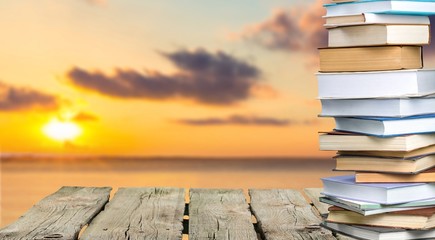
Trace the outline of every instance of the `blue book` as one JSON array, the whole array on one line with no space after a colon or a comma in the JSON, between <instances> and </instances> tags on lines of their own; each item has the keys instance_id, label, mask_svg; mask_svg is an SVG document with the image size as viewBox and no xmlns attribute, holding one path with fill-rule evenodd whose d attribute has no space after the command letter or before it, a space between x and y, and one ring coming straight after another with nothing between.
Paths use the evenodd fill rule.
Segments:
<instances>
[{"instance_id":1,"label":"blue book","mask_svg":"<svg viewBox=\"0 0 435 240\"><path fill-rule=\"evenodd\" d=\"M435 15L435 1L427 0L362 0L353 2L325 4L324 6L327 11L326 17L358 14L365 13L375 13L392 14L415 15L423 15L427 16L431 15Z\"/></svg>"},{"instance_id":2,"label":"blue book","mask_svg":"<svg viewBox=\"0 0 435 240\"><path fill-rule=\"evenodd\" d=\"M376 203L388 205L397 204L416 201L420 201L435 198L435 183L409 183L369 184L365 184L355 183L355 175L348 175L344 176L339 176L323 178L321 179L323 183L323 190L322 194L333 197L337 197L352 200Z\"/></svg>"},{"instance_id":3,"label":"blue book","mask_svg":"<svg viewBox=\"0 0 435 240\"><path fill-rule=\"evenodd\" d=\"M362 134L380 137L392 137L396 136L413 134L434 133L435 131L435 114L429 114L427 115L423 115L398 118L367 117L334 117L336 125L335 130L349 132L360 133Z\"/></svg>"}]
</instances>

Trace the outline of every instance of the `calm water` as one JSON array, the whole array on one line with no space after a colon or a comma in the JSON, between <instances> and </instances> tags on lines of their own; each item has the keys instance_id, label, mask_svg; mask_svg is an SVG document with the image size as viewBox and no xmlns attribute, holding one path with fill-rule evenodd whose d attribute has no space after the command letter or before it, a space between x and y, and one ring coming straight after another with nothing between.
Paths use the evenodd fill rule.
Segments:
<instances>
[{"instance_id":1,"label":"calm water","mask_svg":"<svg viewBox=\"0 0 435 240\"><path fill-rule=\"evenodd\" d=\"M302 159L280 158L227 158L223 159L215 158L142 158L108 157L62 157L2 156L1 161L1 213L1 226L9 224L20 216L35 203L45 196L57 190L62 186L110 186L114 188L113 193L118 187L129 186L167 186L189 188L240 188L246 190L250 188L291 188L302 189L308 187L321 187L320 177L343 174L331 171L335 162L331 159Z\"/></svg>"}]
</instances>

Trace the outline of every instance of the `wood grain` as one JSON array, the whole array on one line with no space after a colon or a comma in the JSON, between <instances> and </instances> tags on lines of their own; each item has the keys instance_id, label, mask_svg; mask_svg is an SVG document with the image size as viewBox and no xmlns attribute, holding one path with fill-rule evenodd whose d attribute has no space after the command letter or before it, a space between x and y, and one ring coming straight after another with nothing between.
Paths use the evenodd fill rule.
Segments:
<instances>
[{"instance_id":1,"label":"wood grain","mask_svg":"<svg viewBox=\"0 0 435 240\"><path fill-rule=\"evenodd\" d=\"M327 215L329 211L328 210L328 209L330 205L323 203L319 201L320 194L322 190L321 188L307 188L303 190L315 208L318 210L321 215Z\"/></svg>"},{"instance_id":2,"label":"wood grain","mask_svg":"<svg viewBox=\"0 0 435 240\"><path fill-rule=\"evenodd\" d=\"M94 216L100 212L109 199L111 187L62 187L61 189L43 199L39 202L15 222L8 226L0 230L0 239L5 240L31 240L54 239L71 240L76 239L82 227L88 223Z\"/></svg>"},{"instance_id":3,"label":"wood grain","mask_svg":"<svg viewBox=\"0 0 435 240\"><path fill-rule=\"evenodd\" d=\"M331 239L336 239L330 231L324 229L319 226L321 219L317 213L305 199L299 191L293 190L282 190L278 189L264 190L251 190L248 191L251 198L251 208L258 222L260 231L262 235L263 239L269 240L288 239L316 239L320 240Z\"/></svg>"},{"instance_id":4,"label":"wood grain","mask_svg":"<svg viewBox=\"0 0 435 240\"><path fill-rule=\"evenodd\" d=\"M216 239L223 240L258 240L252 221L252 216L242 190L210 189L190 189L189 219L189 240L204 240L208 239L212 240Z\"/></svg>"},{"instance_id":5,"label":"wood grain","mask_svg":"<svg viewBox=\"0 0 435 240\"><path fill-rule=\"evenodd\" d=\"M183 227L182 223L183 219L185 202L185 196L184 189L174 188L120 188L115 195L104 211L99 214L92 222L80 238L82 240L103 240L114 239L137 240L135 239L148 240L156 239L163 240L169 240L182 239L182 233Z\"/></svg>"},{"instance_id":6,"label":"wood grain","mask_svg":"<svg viewBox=\"0 0 435 240\"><path fill-rule=\"evenodd\" d=\"M304 191L310 200L312 205L316 208L318 212L324 216L328 214L328 208L330 205L323 203L319 201L320 194L322 190L321 188L305 188ZM335 234L336 238L342 240L348 240L355 239L341 234Z\"/></svg>"}]
</instances>

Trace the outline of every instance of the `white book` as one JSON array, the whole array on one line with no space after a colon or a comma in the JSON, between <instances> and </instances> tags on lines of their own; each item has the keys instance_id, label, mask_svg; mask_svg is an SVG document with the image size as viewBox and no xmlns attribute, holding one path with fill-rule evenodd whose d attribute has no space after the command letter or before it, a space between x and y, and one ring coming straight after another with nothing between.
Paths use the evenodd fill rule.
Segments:
<instances>
[{"instance_id":1,"label":"white book","mask_svg":"<svg viewBox=\"0 0 435 240\"><path fill-rule=\"evenodd\" d=\"M435 114L435 98L410 98L402 99L396 98L394 99L321 99L322 109L321 116L329 117L358 116L390 117L402 117L418 115Z\"/></svg>"},{"instance_id":2,"label":"white book","mask_svg":"<svg viewBox=\"0 0 435 240\"><path fill-rule=\"evenodd\" d=\"M429 25L377 25L365 25L341 27L337 28L332 28L328 30L328 47L368 46L383 45L427 45L430 41L430 32Z\"/></svg>"},{"instance_id":3,"label":"white book","mask_svg":"<svg viewBox=\"0 0 435 240\"><path fill-rule=\"evenodd\" d=\"M366 184L356 183L354 175L350 175L346 176L339 176L324 178L321 179L323 183L323 190L322 194L327 196L338 197L353 200L378 203L387 205L394 204L404 203L408 202L426 200L435 198L435 183L396 183L380 184L376 183Z\"/></svg>"},{"instance_id":4,"label":"white book","mask_svg":"<svg viewBox=\"0 0 435 240\"><path fill-rule=\"evenodd\" d=\"M427 133L431 133L435 132L435 115L422 115L420 116L414 116L402 118L392 118L370 117L336 117L334 118L336 125L336 130L341 131L352 132L382 137L389 137L393 136L414 134Z\"/></svg>"},{"instance_id":5,"label":"white book","mask_svg":"<svg viewBox=\"0 0 435 240\"><path fill-rule=\"evenodd\" d=\"M395 137L383 138L358 134L339 132L331 132L329 133L324 133L319 136L319 140L320 150L335 151L400 151L407 152L433 145L435 145L435 134L419 134L399 136Z\"/></svg>"},{"instance_id":6,"label":"white book","mask_svg":"<svg viewBox=\"0 0 435 240\"><path fill-rule=\"evenodd\" d=\"M392 14L415 15L424 15L426 16L435 14L435 1L421 0L363 0L347 3L339 3L325 4L324 6L327 12L326 16L336 16L356 14L367 13L377 13Z\"/></svg>"},{"instance_id":7,"label":"white book","mask_svg":"<svg viewBox=\"0 0 435 240\"><path fill-rule=\"evenodd\" d=\"M334 16L330 17L324 16L325 22L324 27L329 28L333 28L337 27L358 25L373 24L399 24L422 25L430 25L429 17L427 16L400 15L387 14L365 13L360 13L362 14L348 15L338 16Z\"/></svg>"},{"instance_id":8,"label":"white book","mask_svg":"<svg viewBox=\"0 0 435 240\"><path fill-rule=\"evenodd\" d=\"M435 70L417 69L415 70L381 71L369 72L352 72L330 73L317 73L318 87L318 97L321 99L348 99L371 98L393 98L420 97L435 94Z\"/></svg>"},{"instance_id":9,"label":"white book","mask_svg":"<svg viewBox=\"0 0 435 240\"><path fill-rule=\"evenodd\" d=\"M405 240L428 239L435 239L435 229L425 230L407 230L395 228L379 227L373 227L352 225L344 224L329 222L323 222L322 226L330 230L359 239L370 240Z\"/></svg>"}]
</instances>

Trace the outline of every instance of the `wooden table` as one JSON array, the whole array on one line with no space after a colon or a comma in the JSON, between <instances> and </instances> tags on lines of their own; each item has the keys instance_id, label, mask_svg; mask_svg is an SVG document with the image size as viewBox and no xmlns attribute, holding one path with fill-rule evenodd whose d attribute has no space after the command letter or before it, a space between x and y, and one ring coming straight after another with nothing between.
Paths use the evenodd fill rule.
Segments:
<instances>
[{"instance_id":1,"label":"wooden table","mask_svg":"<svg viewBox=\"0 0 435 240\"><path fill-rule=\"evenodd\" d=\"M321 189L305 189L303 193L297 190L285 189L249 189L250 205L246 200L242 189L189 189L189 203L185 203L186 190L178 188L120 188L109 202L109 197L112 189L108 187L62 187L61 189L43 199L15 222L0 230L0 239L5 240L19 239L30 240L54 240L58 239L105 240L167 239L171 240L180 239L204 240L209 239L238 240L250 240L265 239L269 240L304 239L351 239L340 235L335 235L319 226L321 219L320 214L327 214L327 206L318 202Z\"/></svg>"}]
</instances>

